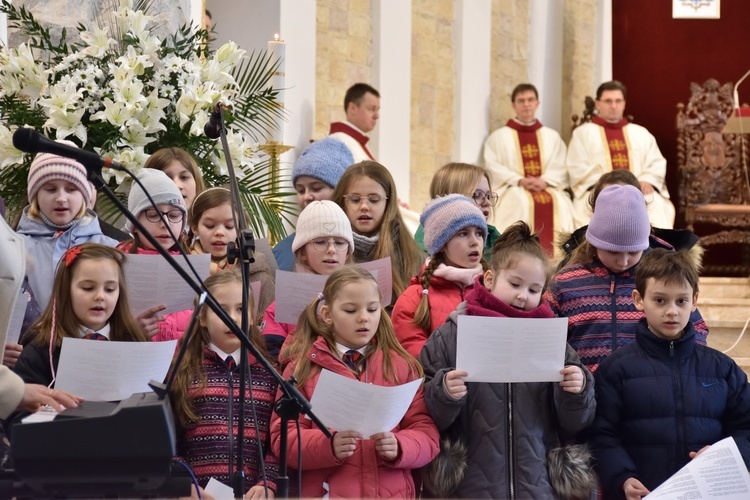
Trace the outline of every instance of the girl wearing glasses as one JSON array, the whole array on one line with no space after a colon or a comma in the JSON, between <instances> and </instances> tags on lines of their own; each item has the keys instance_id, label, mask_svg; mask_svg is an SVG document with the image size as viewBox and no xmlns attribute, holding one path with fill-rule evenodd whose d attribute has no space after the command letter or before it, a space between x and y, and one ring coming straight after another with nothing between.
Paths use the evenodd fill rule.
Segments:
<instances>
[{"instance_id":1,"label":"girl wearing glasses","mask_svg":"<svg viewBox=\"0 0 750 500\"><path fill-rule=\"evenodd\" d=\"M330 199L343 208L351 224L354 238L354 262L366 262L391 257L393 292L393 301L407 288L410 278L418 272L424 260L424 256L406 227L399 211L398 198L394 181L389 171L382 165L373 161L364 161L349 167L343 174Z\"/></svg>"},{"instance_id":2,"label":"girl wearing glasses","mask_svg":"<svg viewBox=\"0 0 750 500\"><path fill-rule=\"evenodd\" d=\"M295 271L323 275L327 275L351 262L355 246L350 222L343 210L334 202L327 200L311 201L300 214L296 226L296 232L292 247L295 257ZM275 318L275 302L265 309L262 330L271 357L278 358L281 348L294 329L295 325L277 322Z\"/></svg>"},{"instance_id":3,"label":"girl wearing glasses","mask_svg":"<svg viewBox=\"0 0 750 500\"><path fill-rule=\"evenodd\" d=\"M161 247L167 250L170 254L189 253L184 232L187 222L187 211L185 201L176 184L161 170L143 168L136 176L156 204L155 209L141 187L137 183L133 183L128 198L128 209L157 241ZM156 341L178 339L187 327L192 310L180 311L166 315L158 314L167 307L160 303L144 311L137 318L142 329ZM133 235L133 239L122 243L117 247L126 253L159 256L154 246L128 221L125 227Z\"/></svg>"},{"instance_id":4,"label":"girl wearing glasses","mask_svg":"<svg viewBox=\"0 0 750 500\"><path fill-rule=\"evenodd\" d=\"M480 209L486 221L490 218L492 209L497 203L499 196L490 189L491 181L489 171L476 165L466 163L452 162L441 167L433 176L430 187L430 198L433 199L437 197L455 193L471 198ZM485 260L490 261L492 254L492 248L500 233L494 226L487 224L487 236L483 252ZM418 244L423 250L427 251L424 241L424 228L420 225L414 236Z\"/></svg>"},{"instance_id":5,"label":"girl wearing glasses","mask_svg":"<svg viewBox=\"0 0 750 500\"><path fill-rule=\"evenodd\" d=\"M396 301L393 311L392 319L398 340L409 353L417 357L431 333L444 324L449 315L464 300L466 292L473 288L476 278L484 272L483 250L487 234L487 225L482 212L471 199L459 194L452 194L436 198L427 204L420 218L424 231L424 240L431 256L421 273L412 279L410 285Z\"/></svg>"}]
</instances>

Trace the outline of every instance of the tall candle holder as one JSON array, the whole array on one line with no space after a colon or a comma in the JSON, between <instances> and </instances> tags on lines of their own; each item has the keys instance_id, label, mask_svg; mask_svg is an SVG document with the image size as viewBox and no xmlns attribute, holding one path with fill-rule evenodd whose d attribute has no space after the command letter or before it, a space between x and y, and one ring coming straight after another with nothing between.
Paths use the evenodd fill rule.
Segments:
<instances>
[{"instance_id":1,"label":"tall candle holder","mask_svg":"<svg viewBox=\"0 0 750 500\"><path fill-rule=\"evenodd\" d=\"M280 156L294 147L275 141L268 141L267 143L259 146L259 149L269 156L269 183L271 187L271 192L277 193L279 189Z\"/></svg>"}]
</instances>

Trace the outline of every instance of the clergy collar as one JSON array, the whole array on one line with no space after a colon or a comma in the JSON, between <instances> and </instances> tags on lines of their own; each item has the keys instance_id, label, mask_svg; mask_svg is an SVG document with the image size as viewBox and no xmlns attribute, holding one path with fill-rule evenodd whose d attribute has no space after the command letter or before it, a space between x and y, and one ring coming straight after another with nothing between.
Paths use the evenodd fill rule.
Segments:
<instances>
[{"instance_id":1,"label":"clergy collar","mask_svg":"<svg viewBox=\"0 0 750 500\"><path fill-rule=\"evenodd\" d=\"M348 126L361 134L365 136L369 135L363 131L350 122L349 122L345 120L342 123L346 124Z\"/></svg>"},{"instance_id":2,"label":"clergy collar","mask_svg":"<svg viewBox=\"0 0 750 500\"><path fill-rule=\"evenodd\" d=\"M341 358L344 354L346 354L351 349L339 343L336 343L336 348ZM361 353L360 354L364 355L367 347L367 345L366 345L359 349L355 350Z\"/></svg>"},{"instance_id":3,"label":"clergy collar","mask_svg":"<svg viewBox=\"0 0 750 500\"><path fill-rule=\"evenodd\" d=\"M516 123L522 126L529 127L534 125L539 121L536 118L530 122L523 122L516 118L511 119Z\"/></svg>"},{"instance_id":4,"label":"clergy collar","mask_svg":"<svg viewBox=\"0 0 750 500\"><path fill-rule=\"evenodd\" d=\"M212 343L209 343L210 349L217 353L222 360L224 360L231 355L234 360L236 365L239 365L240 359L241 347L231 353L226 353L218 347Z\"/></svg>"},{"instance_id":5,"label":"clergy collar","mask_svg":"<svg viewBox=\"0 0 750 500\"><path fill-rule=\"evenodd\" d=\"M93 333L97 333L106 337L110 340L110 330L111 328L109 323L108 323L98 331L93 330L79 324L79 335L82 339L85 335Z\"/></svg>"}]
</instances>

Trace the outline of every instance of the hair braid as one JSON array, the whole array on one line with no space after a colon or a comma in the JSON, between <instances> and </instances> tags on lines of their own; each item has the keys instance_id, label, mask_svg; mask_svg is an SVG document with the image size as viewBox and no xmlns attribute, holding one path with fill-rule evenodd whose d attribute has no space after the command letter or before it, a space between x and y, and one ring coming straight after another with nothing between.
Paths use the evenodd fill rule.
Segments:
<instances>
[{"instance_id":1,"label":"hair braid","mask_svg":"<svg viewBox=\"0 0 750 500\"><path fill-rule=\"evenodd\" d=\"M427 292L434 273L439 265L444 262L443 255L441 251L431 259L425 268L420 278L420 283L422 286L422 293L420 302L415 312L414 323L427 332L431 334L431 319L429 299Z\"/></svg>"}]
</instances>

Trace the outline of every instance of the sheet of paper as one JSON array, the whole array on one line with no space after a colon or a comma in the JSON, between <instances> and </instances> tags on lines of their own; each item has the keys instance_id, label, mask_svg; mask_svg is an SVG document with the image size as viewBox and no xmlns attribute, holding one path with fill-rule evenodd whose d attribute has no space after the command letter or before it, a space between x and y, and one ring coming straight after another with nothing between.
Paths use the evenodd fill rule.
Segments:
<instances>
[{"instance_id":1,"label":"sheet of paper","mask_svg":"<svg viewBox=\"0 0 750 500\"><path fill-rule=\"evenodd\" d=\"M401 420L407 411L422 381L418 379L399 386L386 387L362 382L342 376L328 370L322 371L311 400L312 410L327 427L338 431L355 430L367 438L377 433L391 431Z\"/></svg>"},{"instance_id":2,"label":"sheet of paper","mask_svg":"<svg viewBox=\"0 0 750 500\"><path fill-rule=\"evenodd\" d=\"M83 339L65 338L62 345L55 387L93 401L117 401L125 399L134 393L151 391L148 385L149 380L164 381L175 351L176 340L161 342L132 342L94 341Z\"/></svg>"},{"instance_id":3,"label":"sheet of paper","mask_svg":"<svg viewBox=\"0 0 750 500\"><path fill-rule=\"evenodd\" d=\"M392 277L391 258L387 256L386 258L359 264L359 266L372 272L378 283L382 298L381 302L384 307L391 304L392 296Z\"/></svg>"},{"instance_id":4,"label":"sheet of paper","mask_svg":"<svg viewBox=\"0 0 750 500\"><path fill-rule=\"evenodd\" d=\"M266 258L266 262L269 267L271 275L273 276L275 271L278 269L278 265L273 253L271 246L266 238L255 238L256 249L256 253L262 253Z\"/></svg>"},{"instance_id":5,"label":"sheet of paper","mask_svg":"<svg viewBox=\"0 0 750 500\"><path fill-rule=\"evenodd\" d=\"M204 489L205 492L215 498L215 500L234 500L234 493L232 488L212 477L209 481Z\"/></svg>"},{"instance_id":6,"label":"sheet of paper","mask_svg":"<svg viewBox=\"0 0 750 500\"><path fill-rule=\"evenodd\" d=\"M253 317L256 318L258 317L258 312L259 300L261 288L261 281L253 281L255 282L250 282L250 286L253 299L254 308L253 309Z\"/></svg>"},{"instance_id":7,"label":"sheet of paper","mask_svg":"<svg viewBox=\"0 0 750 500\"><path fill-rule=\"evenodd\" d=\"M568 318L504 318L458 315L456 368L470 373L465 381L494 383L505 382L550 382L563 380L560 372L564 366Z\"/></svg>"},{"instance_id":8,"label":"sheet of paper","mask_svg":"<svg viewBox=\"0 0 750 500\"><path fill-rule=\"evenodd\" d=\"M275 318L277 322L282 323L297 324L299 316L302 312L315 298L323 290L328 276L305 273L299 273L277 270L275 284L276 314Z\"/></svg>"},{"instance_id":9,"label":"sheet of paper","mask_svg":"<svg viewBox=\"0 0 750 500\"><path fill-rule=\"evenodd\" d=\"M750 496L750 477L733 437L728 437L716 443L687 464L669 479L644 498L650 500L665 499L698 499L747 500Z\"/></svg>"},{"instance_id":10,"label":"sheet of paper","mask_svg":"<svg viewBox=\"0 0 750 500\"><path fill-rule=\"evenodd\" d=\"M18 343L20 338L23 321L29 301L29 294L25 292L16 295L16 299L12 309L7 331L5 344Z\"/></svg>"},{"instance_id":11,"label":"sheet of paper","mask_svg":"<svg viewBox=\"0 0 750 500\"><path fill-rule=\"evenodd\" d=\"M166 306L166 310L160 312L160 314L168 314L172 312L193 309L196 294L161 255L149 255L127 254L127 264L125 270L129 301L134 315L138 315L145 310L156 305L162 304ZM188 255L188 258L202 279L208 278L210 270L210 254ZM182 256L175 256L175 261L193 277L193 275Z\"/></svg>"}]
</instances>

